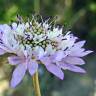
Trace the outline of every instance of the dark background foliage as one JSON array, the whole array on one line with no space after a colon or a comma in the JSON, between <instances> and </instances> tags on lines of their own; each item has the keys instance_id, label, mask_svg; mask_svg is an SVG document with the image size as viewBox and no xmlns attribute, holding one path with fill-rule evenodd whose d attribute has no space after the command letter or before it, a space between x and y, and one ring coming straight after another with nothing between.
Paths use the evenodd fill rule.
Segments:
<instances>
[{"instance_id":1,"label":"dark background foliage","mask_svg":"<svg viewBox=\"0 0 96 96\"><path fill-rule=\"evenodd\" d=\"M77 35L80 39L81 40L87 40L85 47L94 51L94 54L92 54L84 58L85 62L86 60L86 65L82 66L87 70L87 74L84 75L70 72L69 71L65 71L65 79L62 81L57 78L51 74L47 72L45 68L42 67L44 66L40 66L39 71L40 81L42 96L96 96L96 63L96 53L95 55L96 49L96 1L94 0L0 0L0 23L9 23L12 21L16 20L16 15L19 14L24 18L31 16L31 14L36 13L40 14L45 18L50 17L54 18L56 16L58 17L57 24L64 25L64 31L69 30L71 30L76 37ZM29 74L26 75L23 81L16 89L12 89L9 87L9 83L11 76L12 72L14 68L13 66L9 66L7 60L6 62L7 56L0 56L0 96L34 96L33 92L32 83L32 79L29 75Z\"/></svg>"}]
</instances>

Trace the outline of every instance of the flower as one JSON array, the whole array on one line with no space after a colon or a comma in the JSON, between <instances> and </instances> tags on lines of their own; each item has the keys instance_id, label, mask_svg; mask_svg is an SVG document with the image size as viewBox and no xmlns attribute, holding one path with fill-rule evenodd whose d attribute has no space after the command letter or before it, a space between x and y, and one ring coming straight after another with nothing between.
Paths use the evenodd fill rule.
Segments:
<instances>
[{"instance_id":1,"label":"flower","mask_svg":"<svg viewBox=\"0 0 96 96\"><path fill-rule=\"evenodd\" d=\"M61 28L58 27L60 26L51 26L51 23L47 20L43 22L38 22L34 16L31 18L33 19L26 22L20 21L18 23L14 22L9 26L10 25L6 24L0 25L0 55L2 55L6 53L10 53L13 54L12 56L8 57L8 60L11 65L15 65L16 67L16 68L13 72L11 82L11 87L13 88L17 86L22 80L27 70L30 74L32 77L34 74L38 69L38 65L41 64L47 67L46 68L46 69L53 74L61 79L65 78L64 77L64 74L62 70L69 70L75 72L85 73L85 70L77 66L85 64L84 59L83 61L82 57L85 56L93 51L88 50L87 52L83 47L85 41L81 41L77 42L77 39L79 39L69 32L68 33L64 35L62 32L63 32L63 27Z\"/></svg>"}]
</instances>

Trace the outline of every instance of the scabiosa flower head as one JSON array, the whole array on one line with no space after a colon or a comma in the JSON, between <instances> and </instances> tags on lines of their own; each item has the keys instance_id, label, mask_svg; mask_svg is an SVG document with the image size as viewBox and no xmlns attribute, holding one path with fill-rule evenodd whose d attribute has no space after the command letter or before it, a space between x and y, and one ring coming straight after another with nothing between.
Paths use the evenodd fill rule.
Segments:
<instances>
[{"instance_id":1,"label":"scabiosa flower head","mask_svg":"<svg viewBox=\"0 0 96 96\"><path fill-rule=\"evenodd\" d=\"M49 22L48 20L42 22L38 22L34 16L33 16L31 20L29 20L26 22L19 20L19 22L14 22L10 25L5 24L1 25L0 26L0 55L2 55L6 53L12 53L13 55L9 57L8 58L9 63L12 65L16 65L16 69L13 72L11 82L11 87L15 87L20 83L24 76L27 70L28 70L31 76L33 76L35 72L36 72L38 68L38 64L42 64L45 65L47 70L53 74L61 79L65 78L64 77L64 74L62 70L69 70L75 72L85 73L85 70L79 67L78 66L78 65L82 65L85 64L85 63L82 58L84 56L92 52L93 51L88 50L87 52L84 48L82 48L85 42L86 41L81 41L77 42L77 39L79 39L69 32L68 33L64 35L62 32L63 32L63 27L59 28L58 26L52 26Z\"/></svg>"}]
</instances>

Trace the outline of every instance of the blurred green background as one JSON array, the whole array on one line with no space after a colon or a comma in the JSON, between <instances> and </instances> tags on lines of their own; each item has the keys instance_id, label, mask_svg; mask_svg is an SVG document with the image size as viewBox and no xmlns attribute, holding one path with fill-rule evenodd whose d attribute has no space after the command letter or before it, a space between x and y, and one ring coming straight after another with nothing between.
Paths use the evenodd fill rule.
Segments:
<instances>
[{"instance_id":1,"label":"blurred green background","mask_svg":"<svg viewBox=\"0 0 96 96\"><path fill-rule=\"evenodd\" d=\"M15 20L16 20L16 15L19 14L25 18L29 16L31 16L31 14L36 13L40 14L45 18L49 17L53 17L58 16L57 24L64 25L64 30L72 30L72 31L74 35L79 37L82 40L87 40L85 48L90 49L96 52L96 0L0 0L0 23L10 23L10 21ZM87 74L84 75L70 72L69 71L65 71L65 79L62 81L57 78L51 74L46 71L47 70L42 67L44 66L40 66L39 71L41 91L42 92L42 96L96 96L96 54L94 53L84 58L86 62L86 65L82 66L87 70ZM9 66L7 60L6 62L7 57L5 56L0 57L0 96L34 96L32 85L32 78L28 75L30 74L26 74L25 78L24 78L22 83L15 89L11 89L9 86L9 82L11 77L12 72L14 68L13 66Z\"/></svg>"}]
</instances>

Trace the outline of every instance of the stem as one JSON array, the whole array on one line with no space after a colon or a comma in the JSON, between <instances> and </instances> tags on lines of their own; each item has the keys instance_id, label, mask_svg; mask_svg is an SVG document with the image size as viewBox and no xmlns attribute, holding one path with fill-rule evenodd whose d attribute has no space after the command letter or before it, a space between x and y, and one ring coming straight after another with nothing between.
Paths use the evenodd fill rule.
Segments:
<instances>
[{"instance_id":1,"label":"stem","mask_svg":"<svg viewBox=\"0 0 96 96\"><path fill-rule=\"evenodd\" d=\"M40 88L39 84L38 73L37 71L32 78L33 79L33 83L35 94L35 96L41 96Z\"/></svg>"}]
</instances>

